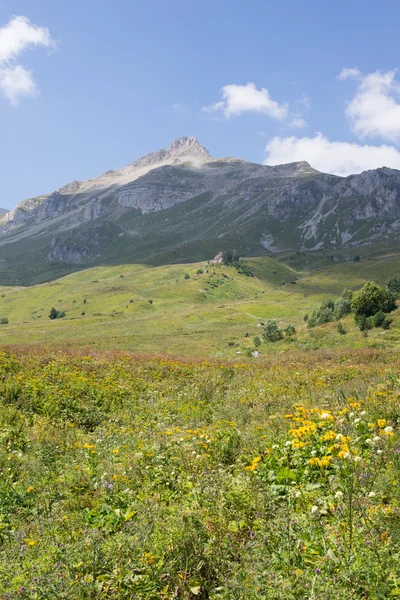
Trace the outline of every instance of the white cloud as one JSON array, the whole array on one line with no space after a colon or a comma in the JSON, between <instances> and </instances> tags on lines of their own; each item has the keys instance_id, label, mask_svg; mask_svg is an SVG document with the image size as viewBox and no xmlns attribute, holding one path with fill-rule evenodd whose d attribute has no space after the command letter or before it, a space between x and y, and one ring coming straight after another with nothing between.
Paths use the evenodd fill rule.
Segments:
<instances>
[{"instance_id":1,"label":"white cloud","mask_svg":"<svg viewBox=\"0 0 400 600\"><path fill-rule=\"evenodd\" d=\"M307 125L306 121L302 118L297 116L293 118L289 124L290 127L297 128L302 129L300 128L305 128Z\"/></svg>"},{"instance_id":2,"label":"white cloud","mask_svg":"<svg viewBox=\"0 0 400 600\"><path fill-rule=\"evenodd\" d=\"M346 176L355 173L359 173L365 170L378 168L384 166L400 169L400 152L392 146L386 145L377 146L365 145L343 142L332 142L320 132L313 137L304 137L300 138L293 136L285 138L275 137L266 146L266 158L263 164L274 165L300 161L307 161L317 170L342 176Z\"/></svg>"},{"instance_id":3,"label":"white cloud","mask_svg":"<svg viewBox=\"0 0 400 600\"><path fill-rule=\"evenodd\" d=\"M28 49L38 47L49 47L54 44L49 31L46 27L39 27L30 23L26 17L21 16L17 16L10 19L9 23L0 28L0 92L12 103L16 105L20 96L31 96L36 94L36 86L31 72L27 70L16 62L22 52Z\"/></svg>"},{"instance_id":4,"label":"white cloud","mask_svg":"<svg viewBox=\"0 0 400 600\"><path fill-rule=\"evenodd\" d=\"M356 79L361 77L362 75L361 71L357 68L343 68L341 72L337 77L338 80L345 80L350 78L354 78Z\"/></svg>"},{"instance_id":5,"label":"white cloud","mask_svg":"<svg viewBox=\"0 0 400 600\"><path fill-rule=\"evenodd\" d=\"M12 67L0 69L0 89L5 97L13 104L17 104L19 96L33 96L37 94L36 86L31 72L18 65Z\"/></svg>"},{"instance_id":6,"label":"white cloud","mask_svg":"<svg viewBox=\"0 0 400 600\"><path fill-rule=\"evenodd\" d=\"M222 111L225 117L229 118L233 116L238 116L245 112L260 112L266 114L272 118L280 121L286 118L288 114L288 108L286 104L280 104L271 98L269 91L265 88L257 89L254 83L249 83L245 85L230 84L225 86L221 89L222 99L214 104L203 107L203 111L211 113Z\"/></svg>"},{"instance_id":7,"label":"white cloud","mask_svg":"<svg viewBox=\"0 0 400 600\"><path fill-rule=\"evenodd\" d=\"M341 80L351 77L358 79L358 86L355 96L348 104L345 112L350 121L352 130L361 140L370 137L376 137L396 143L400 141L400 103L398 102L400 94L400 85L395 79L395 71L382 72L378 71L364 76L358 69L343 69L339 76Z\"/></svg>"}]
</instances>

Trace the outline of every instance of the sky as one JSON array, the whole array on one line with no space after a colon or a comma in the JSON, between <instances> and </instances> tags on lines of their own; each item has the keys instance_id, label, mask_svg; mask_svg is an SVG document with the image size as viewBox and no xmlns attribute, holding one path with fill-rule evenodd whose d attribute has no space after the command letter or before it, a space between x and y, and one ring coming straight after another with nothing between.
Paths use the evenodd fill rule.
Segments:
<instances>
[{"instance_id":1,"label":"sky","mask_svg":"<svg viewBox=\"0 0 400 600\"><path fill-rule=\"evenodd\" d=\"M177 137L194 135L216 157L233 156L260 163L273 164L305 160L318 170L344 176L382 166L400 169L400 59L398 28L400 9L399 0L337 0L333 2L287 0L280 2L265 0L204 0L200 3L183 0L67 0L1 0L0 13L0 206L10 209L23 199L50 192L69 182L94 177L110 169L117 169L154 150L167 147Z\"/></svg>"}]
</instances>

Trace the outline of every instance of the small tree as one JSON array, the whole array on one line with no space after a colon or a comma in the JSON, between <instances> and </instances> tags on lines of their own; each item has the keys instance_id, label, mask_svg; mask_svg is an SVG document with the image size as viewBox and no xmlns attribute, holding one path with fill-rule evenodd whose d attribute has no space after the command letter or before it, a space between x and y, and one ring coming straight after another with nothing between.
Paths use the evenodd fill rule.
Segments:
<instances>
[{"instance_id":1,"label":"small tree","mask_svg":"<svg viewBox=\"0 0 400 600\"><path fill-rule=\"evenodd\" d=\"M223 251L222 256L222 263L226 265L230 265L239 261L239 255L237 251L233 249L228 251Z\"/></svg>"},{"instance_id":2,"label":"small tree","mask_svg":"<svg viewBox=\"0 0 400 600\"><path fill-rule=\"evenodd\" d=\"M275 320L269 320L263 330L262 336L265 341L272 342L277 342L283 338L283 332L281 328L280 329Z\"/></svg>"},{"instance_id":3,"label":"small tree","mask_svg":"<svg viewBox=\"0 0 400 600\"><path fill-rule=\"evenodd\" d=\"M184 276L185 281L186 280L190 279L190 276L187 272Z\"/></svg>"},{"instance_id":4,"label":"small tree","mask_svg":"<svg viewBox=\"0 0 400 600\"><path fill-rule=\"evenodd\" d=\"M256 336L253 339L253 343L256 348L260 346L261 345L261 341L260 337Z\"/></svg>"},{"instance_id":5,"label":"small tree","mask_svg":"<svg viewBox=\"0 0 400 600\"><path fill-rule=\"evenodd\" d=\"M285 328L284 332L287 337L291 337L294 336L296 332L295 327L291 324L290 324Z\"/></svg>"},{"instance_id":6,"label":"small tree","mask_svg":"<svg viewBox=\"0 0 400 600\"><path fill-rule=\"evenodd\" d=\"M359 291L354 294L351 305L356 318L362 315L369 317L375 315L377 312L382 311L388 313L396 308L395 298L389 290L382 287L373 282L367 282Z\"/></svg>"},{"instance_id":7,"label":"small tree","mask_svg":"<svg viewBox=\"0 0 400 600\"><path fill-rule=\"evenodd\" d=\"M8 317L4 317L0 319L0 324L5 325L3 324L8 324L9 322Z\"/></svg>"},{"instance_id":8,"label":"small tree","mask_svg":"<svg viewBox=\"0 0 400 600\"><path fill-rule=\"evenodd\" d=\"M391 293L397 297L399 297L400 295L400 277L398 276L394 276L388 281L387 286L387 287Z\"/></svg>"},{"instance_id":9,"label":"small tree","mask_svg":"<svg viewBox=\"0 0 400 600\"><path fill-rule=\"evenodd\" d=\"M49 318L52 320L56 319L58 316L58 311L53 307L52 307L49 314Z\"/></svg>"}]
</instances>

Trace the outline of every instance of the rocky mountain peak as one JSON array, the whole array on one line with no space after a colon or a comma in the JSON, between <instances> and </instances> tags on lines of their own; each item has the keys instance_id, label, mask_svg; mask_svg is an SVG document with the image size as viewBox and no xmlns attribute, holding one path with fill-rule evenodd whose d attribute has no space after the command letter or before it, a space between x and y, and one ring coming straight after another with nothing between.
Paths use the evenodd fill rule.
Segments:
<instances>
[{"instance_id":1,"label":"rocky mountain peak","mask_svg":"<svg viewBox=\"0 0 400 600\"><path fill-rule=\"evenodd\" d=\"M175 158L180 159L188 156L206 160L212 159L211 155L205 147L198 142L197 138L191 136L189 137L181 137L172 142L166 152L166 158L171 159Z\"/></svg>"}]
</instances>

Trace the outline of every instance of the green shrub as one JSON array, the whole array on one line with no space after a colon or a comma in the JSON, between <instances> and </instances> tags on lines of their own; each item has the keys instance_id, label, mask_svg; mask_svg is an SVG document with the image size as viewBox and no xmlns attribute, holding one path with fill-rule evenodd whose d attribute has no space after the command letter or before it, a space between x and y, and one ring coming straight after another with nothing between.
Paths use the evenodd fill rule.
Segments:
<instances>
[{"instance_id":1,"label":"green shrub","mask_svg":"<svg viewBox=\"0 0 400 600\"><path fill-rule=\"evenodd\" d=\"M399 297L400 295L400 277L398 276L394 276L388 281L387 286L389 290L394 296Z\"/></svg>"},{"instance_id":2,"label":"green shrub","mask_svg":"<svg viewBox=\"0 0 400 600\"><path fill-rule=\"evenodd\" d=\"M9 322L8 317L4 317L0 319L0 324L8 324Z\"/></svg>"},{"instance_id":3,"label":"green shrub","mask_svg":"<svg viewBox=\"0 0 400 600\"><path fill-rule=\"evenodd\" d=\"M253 343L256 348L260 346L261 345L261 341L260 337L256 336L253 339Z\"/></svg>"},{"instance_id":4,"label":"green shrub","mask_svg":"<svg viewBox=\"0 0 400 600\"><path fill-rule=\"evenodd\" d=\"M355 318L355 322L360 331L364 332L372 329L375 325L373 316L367 317L366 315L362 314L360 315L356 315Z\"/></svg>"},{"instance_id":5,"label":"green shrub","mask_svg":"<svg viewBox=\"0 0 400 600\"><path fill-rule=\"evenodd\" d=\"M202 269L198 269L196 272L196 274L201 275L199 274L203 274L203 270Z\"/></svg>"},{"instance_id":6,"label":"green shrub","mask_svg":"<svg viewBox=\"0 0 400 600\"><path fill-rule=\"evenodd\" d=\"M53 307L52 307L49 314L49 318L53 320L57 318L58 314L58 311Z\"/></svg>"},{"instance_id":7,"label":"green shrub","mask_svg":"<svg viewBox=\"0 0 400 600\"><path fill-rule=\"evenodd\" d=\"M296 332L295 327L291 324L290 324L285 328L284 332L286 337L290 337L294 336Z\"/></svg>"},{"instance_id":8,"label":"green shrub","mask_svg":"<svg viewBox=\"0 0 400 600\"><path fill-rule=\"evenodd\" d=\"M362 315L369 317L375 315L377 312L382 311L386 313L393 311L396 307L395 299L391 291L373 282L368 282L357 292L353 296L351 304L352 310L355 314L356 317Z\"/></svg>"},{"instance_id":9,"label":"green shrub","mask_svg":"<svg viewBox=\"0 0 400 600\"><path fill-rule=\"evenodd\" d=\"M186 280L190 279L190 276L187 272L184 276L185 281Z\"/></svg>"},{"instance_id":10,"label":"green shrub","mask_svg":"<svg viewBox=\"0 0 400 600\"><path fill-rule=\"evenodd\" d=\"M151 304L153 304L153 300L152 299L148 299L148 303Z\"/></svg>"},{"instance_id":11,"label":"green shrub","mask_svg":"<svg viewBox=\"0 0 400 600\"><path fill-rule=\"evenodd\" d=\"M263 330L262 335L263 339L268 342L276 342L280 340L284 337L282 329L278 326L275 320L269 320Z\"/></svg>"},{"instance_id":12,"label":"green shrub","mask_svg":"<svg viewBox=\"0 0 400 600\"><path fill-rule=\"evenodd\" d=\"M347 333L347 332L342 323L340 321L337 326L337 330L339 334L343 335Z\"/></svg>"}]
</instances>

